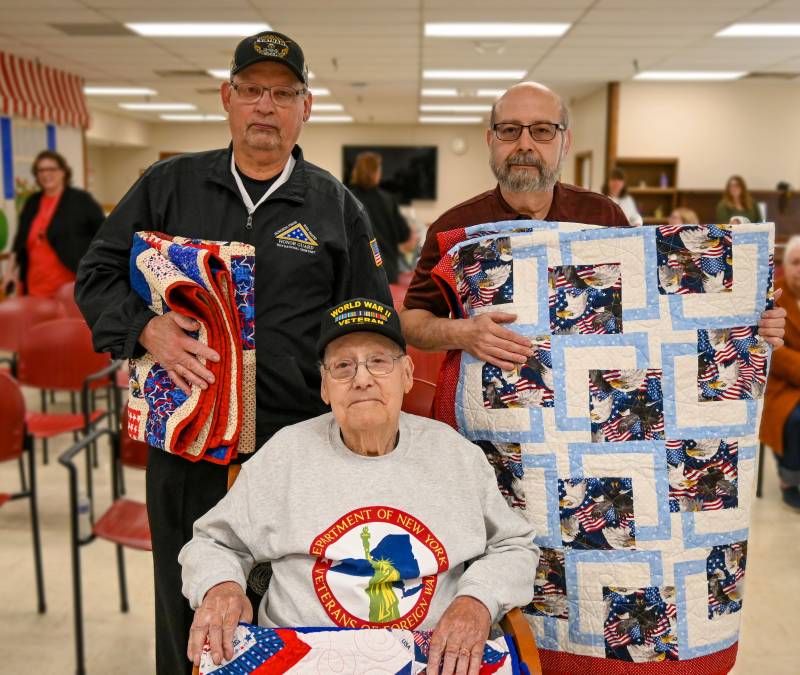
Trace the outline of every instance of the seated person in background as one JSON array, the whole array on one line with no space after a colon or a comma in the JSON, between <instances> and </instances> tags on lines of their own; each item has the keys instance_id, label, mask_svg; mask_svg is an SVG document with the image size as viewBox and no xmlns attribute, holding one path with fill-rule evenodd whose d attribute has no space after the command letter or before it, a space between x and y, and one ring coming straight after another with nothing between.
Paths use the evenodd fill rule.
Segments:
<instances>
[{"instance_id":1,"label":"seated person in background","mask_svg":"<svg viewBox=\"0 0 800 675\"><path fill-rule=\"evenodd\" d=\"M684 207L680 207L673 210L668 217L668 225L694 224L699 224L699 219L696 213L691 209Z\"/></svg>"},{"instance_id":2,"label":"seated person in background","mask_svg":"<svg viewBox=\"0 0 800 675\"><path fill-rule=\"evenodd\" d=\"M760 430L760 440L770 446L777 459L783 502L800 513L800 306L800 236L794 235L786 244L783 257L784 276L775 283L777 299L782 288L779 304L787 310L787 322L785 340L785 348L775 351L772 356L764 402L764 409Z\"/></svg>"},{"instance_id":3,"label":"seated person in background","mask_svg":"<svg viewBox=\"0 0 800 675\"><path fill-rule=\"evenodd\" d=\"M611 172L609 177L602 189L602 193L605 195L620 207L631 225L637 227L643 225L643 218L639 213L634 199L628 194L626 180L626 176L623 170L619 168L614 168Z\"/></svg>"},{"instance_id":4,"label":"seated person in background","mask_svg":"<svg viewBox=\"0 0 800 675\"><path fill-rule=\"evenodd\" d=\"M187 655L197 664L207 636L214 664L232 657L232 634L238 622L253 619L244 583L256 562L272 561L273 577L258 610L258 624L268 627L328 626L433 629L428 663L434 673L443 657L443 672L477 672L490 625L510 609L527 604L532 596L538 552L529 523L509 508L498 489L495 476L481 449L444 424L401 412L402 400L413 384L413 369L394 309L361 297L331 308L323 317L319 346L322 398L333 412L280 430L244 466L231 491L194 525L194 536L180 552L184 594L196 610Z\"/></svg>"},{"instance_id":5,"label":"seated person in background","mask_svg":"<svg viewBox=\"0 0 800 675\"><path fill-rule=\"evenodd\" d=\"M722 198L716 208L716 223L729 223L734 216L743 216L750 222L760 222L762 218L754 201L748 190L744 179L738 175L733 175L728 180Z\"/></svg>"}]
</instances>

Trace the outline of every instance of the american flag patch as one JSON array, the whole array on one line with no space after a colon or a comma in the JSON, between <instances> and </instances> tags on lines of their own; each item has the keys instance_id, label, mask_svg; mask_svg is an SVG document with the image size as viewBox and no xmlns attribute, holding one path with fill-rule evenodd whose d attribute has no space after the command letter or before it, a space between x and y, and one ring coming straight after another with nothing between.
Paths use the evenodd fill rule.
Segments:
<instances>
[{"instance_id":1,"label":"american flag patch","mask_svg":"<svg viewBox=\"0 0 800 675\"><path fill-rule=\"evenodd\" d=\"M370 240L370 245L374 258L376 266L379 267L383 264L378 244L376 239Z\"/></svg>"}]
</instances>

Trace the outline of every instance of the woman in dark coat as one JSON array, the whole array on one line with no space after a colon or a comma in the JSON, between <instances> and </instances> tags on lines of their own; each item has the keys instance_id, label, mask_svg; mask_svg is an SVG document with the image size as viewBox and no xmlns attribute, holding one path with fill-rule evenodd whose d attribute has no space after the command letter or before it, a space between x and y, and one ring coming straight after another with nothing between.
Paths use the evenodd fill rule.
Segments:
<instances>
[{"instance_id":1,"label":"woman in dark coat","mask_svg":"<svg viewBox=\"0 0 800 675\"><path fill-rule=\"evenodd\" d=\"M396 283L398 278L398 269L399 247L410 240L412 235L410 228L400 212L396 201L389 193L378 187L381 179L381 156L373 152L364 152L357 156L350 179L350 189L356 197L364 206L368 214L381 254L383 264L389 283Z\"/></svg>"},{"instance_id":2,"label":"woman in dark coat","mask_svg":"<svg viewBox=\"0 0 800 675\"><path fill-rule=\"evenodd\" d=\"M39 153L33 162L32 172L40 190L28 198L19 216L18 227L12 251L13 257L3 286L7 288L10 280L22 286L21 292L34 296L52 297L62 285L74 281L79 261L86 252L92 239L105 218L102 208L88 192L70 186L72 171L65 159L58 153L47 150Z\"/></svg>"}]
</instances>

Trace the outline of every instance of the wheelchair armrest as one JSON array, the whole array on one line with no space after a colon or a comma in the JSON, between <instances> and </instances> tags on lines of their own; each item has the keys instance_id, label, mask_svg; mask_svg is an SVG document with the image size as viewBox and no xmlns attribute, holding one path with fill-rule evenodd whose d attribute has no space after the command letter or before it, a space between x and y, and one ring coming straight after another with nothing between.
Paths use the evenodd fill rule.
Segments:
<instances>
[{"instance_id":1,"label":"wheelchair armrest","mask_svg":"<svg viewBox=\"0 0 800 675\"><path fill-rule=\"evenodd\" d=\"M514 608L501 618L499 623L503 631L511 636L521 661L527 666L531 675L541 675L542 671L538 650L532 629L519 608Z\"/></svg>"}]
</instances>

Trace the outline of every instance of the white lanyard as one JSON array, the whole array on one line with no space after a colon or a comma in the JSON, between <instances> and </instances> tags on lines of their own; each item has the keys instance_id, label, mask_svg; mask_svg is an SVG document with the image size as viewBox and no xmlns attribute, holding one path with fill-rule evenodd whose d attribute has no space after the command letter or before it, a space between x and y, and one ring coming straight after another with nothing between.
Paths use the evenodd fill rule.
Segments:
<instances>
[{"instance_id":1,"label":"white lanyard","mask_svg":"<svg viewBox=\"0 0 800 675\"><path fill-rule=\"evenodd\" d=\"M252 216L256 209L273 193L282 185L287 182L294 168L296 161L291 154L281 174L254 206L250 196L244 186L235 164L235 159L231 151L231 171L241 195L243 201L248 213L247 226L248 230L252 228Z\"/></svg>"}]
</instances>

